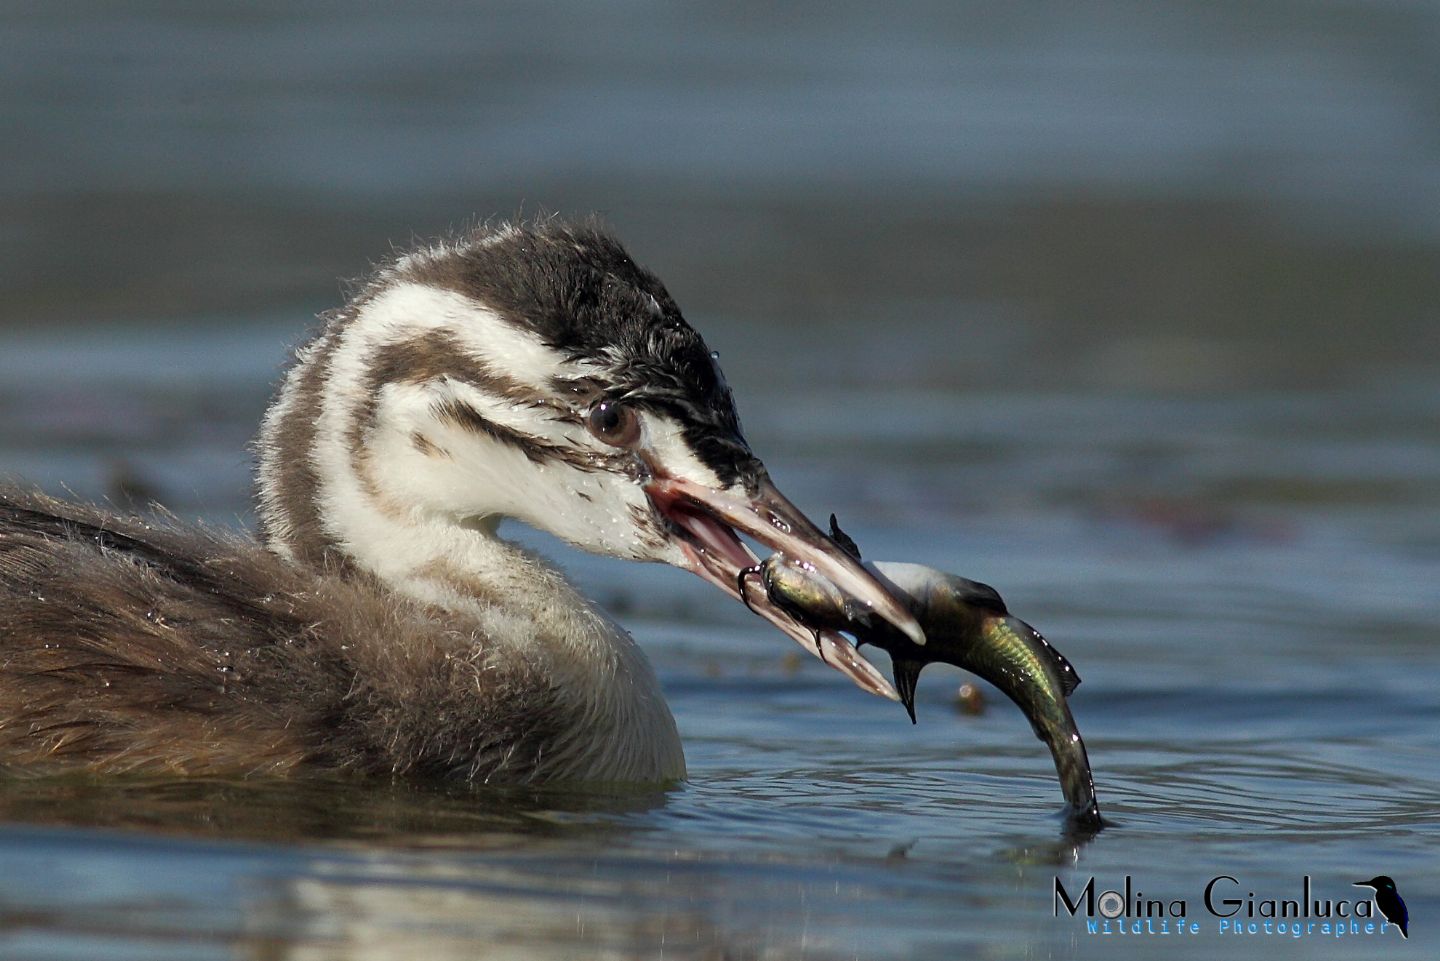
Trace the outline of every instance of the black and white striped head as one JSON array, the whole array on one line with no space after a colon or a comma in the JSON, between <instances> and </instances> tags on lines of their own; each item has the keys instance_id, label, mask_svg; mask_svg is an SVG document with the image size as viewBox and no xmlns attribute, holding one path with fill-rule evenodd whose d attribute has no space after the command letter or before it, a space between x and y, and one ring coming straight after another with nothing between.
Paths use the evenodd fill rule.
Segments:
<instances>
[{"instance_id":1,"label":"black and white striped head","mask_svg":"<svg viewBox=\"0 0 1440 961\"><path fill-rule=\"evenodd\" d=\"M481 229L462 239L411 252L384 268L299 353L259 436L261 517L268 543L279 553L303 564L357 567L399 584L429 569L471 567L476 546L501 518L515 518L591 551L632 559L661 561L693 570L736 595L738 571L754 562L736 531L778 550L813 560L820 570L898 623L908 618L895 600L776 491L741 433L732 397L710 349L684 319L663 285L599 227L549 222Z\"/></svg>"}]
</instances>

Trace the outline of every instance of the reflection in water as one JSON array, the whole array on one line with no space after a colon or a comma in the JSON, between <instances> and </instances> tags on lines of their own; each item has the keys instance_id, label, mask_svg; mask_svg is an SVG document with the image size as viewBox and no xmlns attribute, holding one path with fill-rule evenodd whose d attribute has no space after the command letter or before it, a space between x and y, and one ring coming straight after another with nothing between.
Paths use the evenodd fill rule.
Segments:
<instances>
[{"instance_id":1,"label":"reflection in water","mask_svg":"<svg viewBox=\"0 0 1440 961\"><path fill-rule=\"evenodd\" d=\"M208 937L245 958L547 958L576 957L632 957L649 946L666 944L675 957L754 957L718 928L705 893L712 880L691 862L661 882L648 857L626 859L637 816L666 803L666 792L573 792L372 785L314 779L274 782L49 778L6 782L0 797L0 818L11 823L85 826L80 833L9 829L12 841L28 837L65 858L73 847L85 850L105 882L40 894L12 892L0 909L0 923L11 930L38 927L67 938L103 937L117 944L174 946L208 940L193 920L219 915L225 922ZM179 834L226 840L208 851L209 879L204 886L143 891L152 871L162 871L186 842L145 839ZM95 834L95 828L122 829L123 835ZM300 849L275 848L275 843L303 843ZM314 843L328 837L328 850Z\"/></svg>"},{"instance_id":2,"label":"reflection in water","mask_svg":"<svg viewBox=\"0 0 1440 961\"><path fill-rule=\"evenodd\" d=\"M725 929L724 878L688 869L661 877L648 865L645 870L604 864L606 856L600 851L592 862L537 863L533 854L518 862L468 859L460 863L315 863L307 876L291 880L252 907L258 926L292 932L292 944L279 956L296 959L342 958L357 961L420 955L435 959L503 958L630 958L652 953L681 958L741 958L762 956L744 927ZM768 941L764 956L782 957L800 946L783 938Z\"/></svg>"},{"instance_id":3,"label":"reflection in water","mask_svg":"<svg viewBox=\"0 0 1440 961\"><path fill-rule=\"evenodd\" d=\"M876 882L851 869L842 891L829 872L785 859L760 863L642 843L644 815L665 803L665 794L642 795L429 790L316 781L229 783L51 779L7 782L3 818L48 825L91 824L82 830L11 826L0 834L0 944L23 945L27 932L40 932L53 951L81 953L97 939L131 953L295 959L664 957L734 958L843 956L825 920L833 916L839 935L855 936L847 905ZM54 873L56 865L86 865L77 873Z\"/></svg>"},{"instance_id":4,"label":"reflection in water","mask_svg":"<svg viewBox=\"0 0 1440 961\"><path fill-rule=\"evenodd\" d=\"M501 847L523 839L623 832L633 817L663 806L672 790L634 789L579 791L398 782L374 784L362 780L312 777L274 780L168 779L61 775L53 777L6 780L0 793L0 821L48 826L68 825L271 842L286 842L322 839L343 842L379 839L389 847Z\"/></svg>"}]
</instances>

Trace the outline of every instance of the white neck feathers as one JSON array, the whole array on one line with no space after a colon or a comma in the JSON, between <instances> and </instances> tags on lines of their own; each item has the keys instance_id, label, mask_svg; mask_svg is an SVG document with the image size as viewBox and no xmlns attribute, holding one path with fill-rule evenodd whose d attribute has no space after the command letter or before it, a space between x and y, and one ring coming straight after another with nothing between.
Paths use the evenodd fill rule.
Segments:
<instances>
[{"instance_id":1,"label":"white neck feathers","mask_svg":"<svg viewBox=\"0 0 1440 961\"><path fill-rule=\"evenodd\" d=\"M437 383L466 397L466 407L481 411L494 431L520 430L505 422L529 402L527 391L540 394L567 362L557 353L462 294L401 282L371 291L329 319L321 334L301 350L264 422L258 443L261 519L267 542L278 554L305 566L366 572L400 594L451 613L474 631L489 657L518 657L535 663L574 719L573 734L548 745L542 768L547 779L660 780L682 777L684 765L675 726L650 665L627 633L577 593L557 572L494 533L510 490L523 489L517 473L526 453L491 438L449 436L433 419L434 403L424 392ZM574 424L531 418L524 426L547 432L538 441L562 446ZM451 498L475 499L477 490L495 490L493 510L442 511ZM413 429L404 416L417 410Z\"/></svg>"}]
</instances>

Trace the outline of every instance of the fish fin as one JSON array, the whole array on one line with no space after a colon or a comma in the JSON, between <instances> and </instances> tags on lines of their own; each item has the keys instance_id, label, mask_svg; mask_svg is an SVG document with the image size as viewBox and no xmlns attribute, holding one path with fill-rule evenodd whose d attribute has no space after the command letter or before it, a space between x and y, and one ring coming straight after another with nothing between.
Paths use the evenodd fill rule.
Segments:
<instances>
[{"instance_id":1,"label":"fish fin","mask_svg":"<svg viewBox=\"0 0 1440 961\"><path fill-rule=\"evenodd\" d=\"M892 664L896 690L913 724L917 723L915 708L915 697L917 681L925 662L894 658Z\"/></svg>"},{"instance_id":2,"label":"fish fin","mask_svg":"<svg viewBox=\"0 0 1440 961\"><path fill-rule=\"evenodd\" d=\"M1055 648L1036 630L1027 623L1014 619L1020 624L1038 641L1050 662L1056 670L1060 678L1062 693L1067 697L1071 695L1081 682L1081 678L1066 657Z\"/></svg>"},{"instance_id":3,"label":"fish fin","mask_svg":"<svg viewBox=\"0 0 1440 961\"><path fill-rule=\"evenodd\" d=\"M832 512L829 518L830 536L838 545L856 560L861 560L861 553L855 541L839 527L836 515Z\"/></svg>"},{"instance_id":4,"label":"fish fin","mask_svg":"<svg viewBox=\"0 0 1440 961\"><path fill-rule=\"evenodd\" d=\"M1008 611L1006 605L998 591L990 585L952 575L948 579L950 587L957 599L972 606L999 616L1008 616Z\"/></svg>"}]
</instances>

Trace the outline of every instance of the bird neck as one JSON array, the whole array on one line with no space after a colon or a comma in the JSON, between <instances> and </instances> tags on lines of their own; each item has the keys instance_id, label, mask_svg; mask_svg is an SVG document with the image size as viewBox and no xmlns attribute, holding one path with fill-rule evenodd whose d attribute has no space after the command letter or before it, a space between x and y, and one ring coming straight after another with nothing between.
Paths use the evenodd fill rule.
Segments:
<instances>
[{"instance_id":1,"label":"bird neck","mask_svg":"<svg viewBox=\"0 0 1440 961\"><path fill-rule=\"evenodd\" d=\"M467 529L435 527L398 534L387 542L386 558L367 558L369 568L399 592L474 625L492 659L517 659L535 665L545 685L540 699L550 702L547 707L571 719L544 748L543 777L551 781L666 781L684 778L685 766L677 728L650 663L628 632L574 588L558 570L527 550L498 536L492 524L476 524Z\"/></svg>"},{"instance_id":2,"label":"bird neck","mask_svg":"<svg viewBox=\"0 0 1440 961\"><path fill-rule=\"evenodd\" d=\"M538 776L550 781L662 782L684 778L685 765L677 728L650 663L628 632L576 590L560 572L535 555L497 535L493 524L477 523L465 529L437 522L404 527L371 517L372 530L385 531L381 540L363 542L377 549L358 553L353 560L399 593L447 613L473 630L491 663L518 660L534 666L544 688L535 692L537 706L570 719L544 747Z\"/></svg>"}]
</instances>

